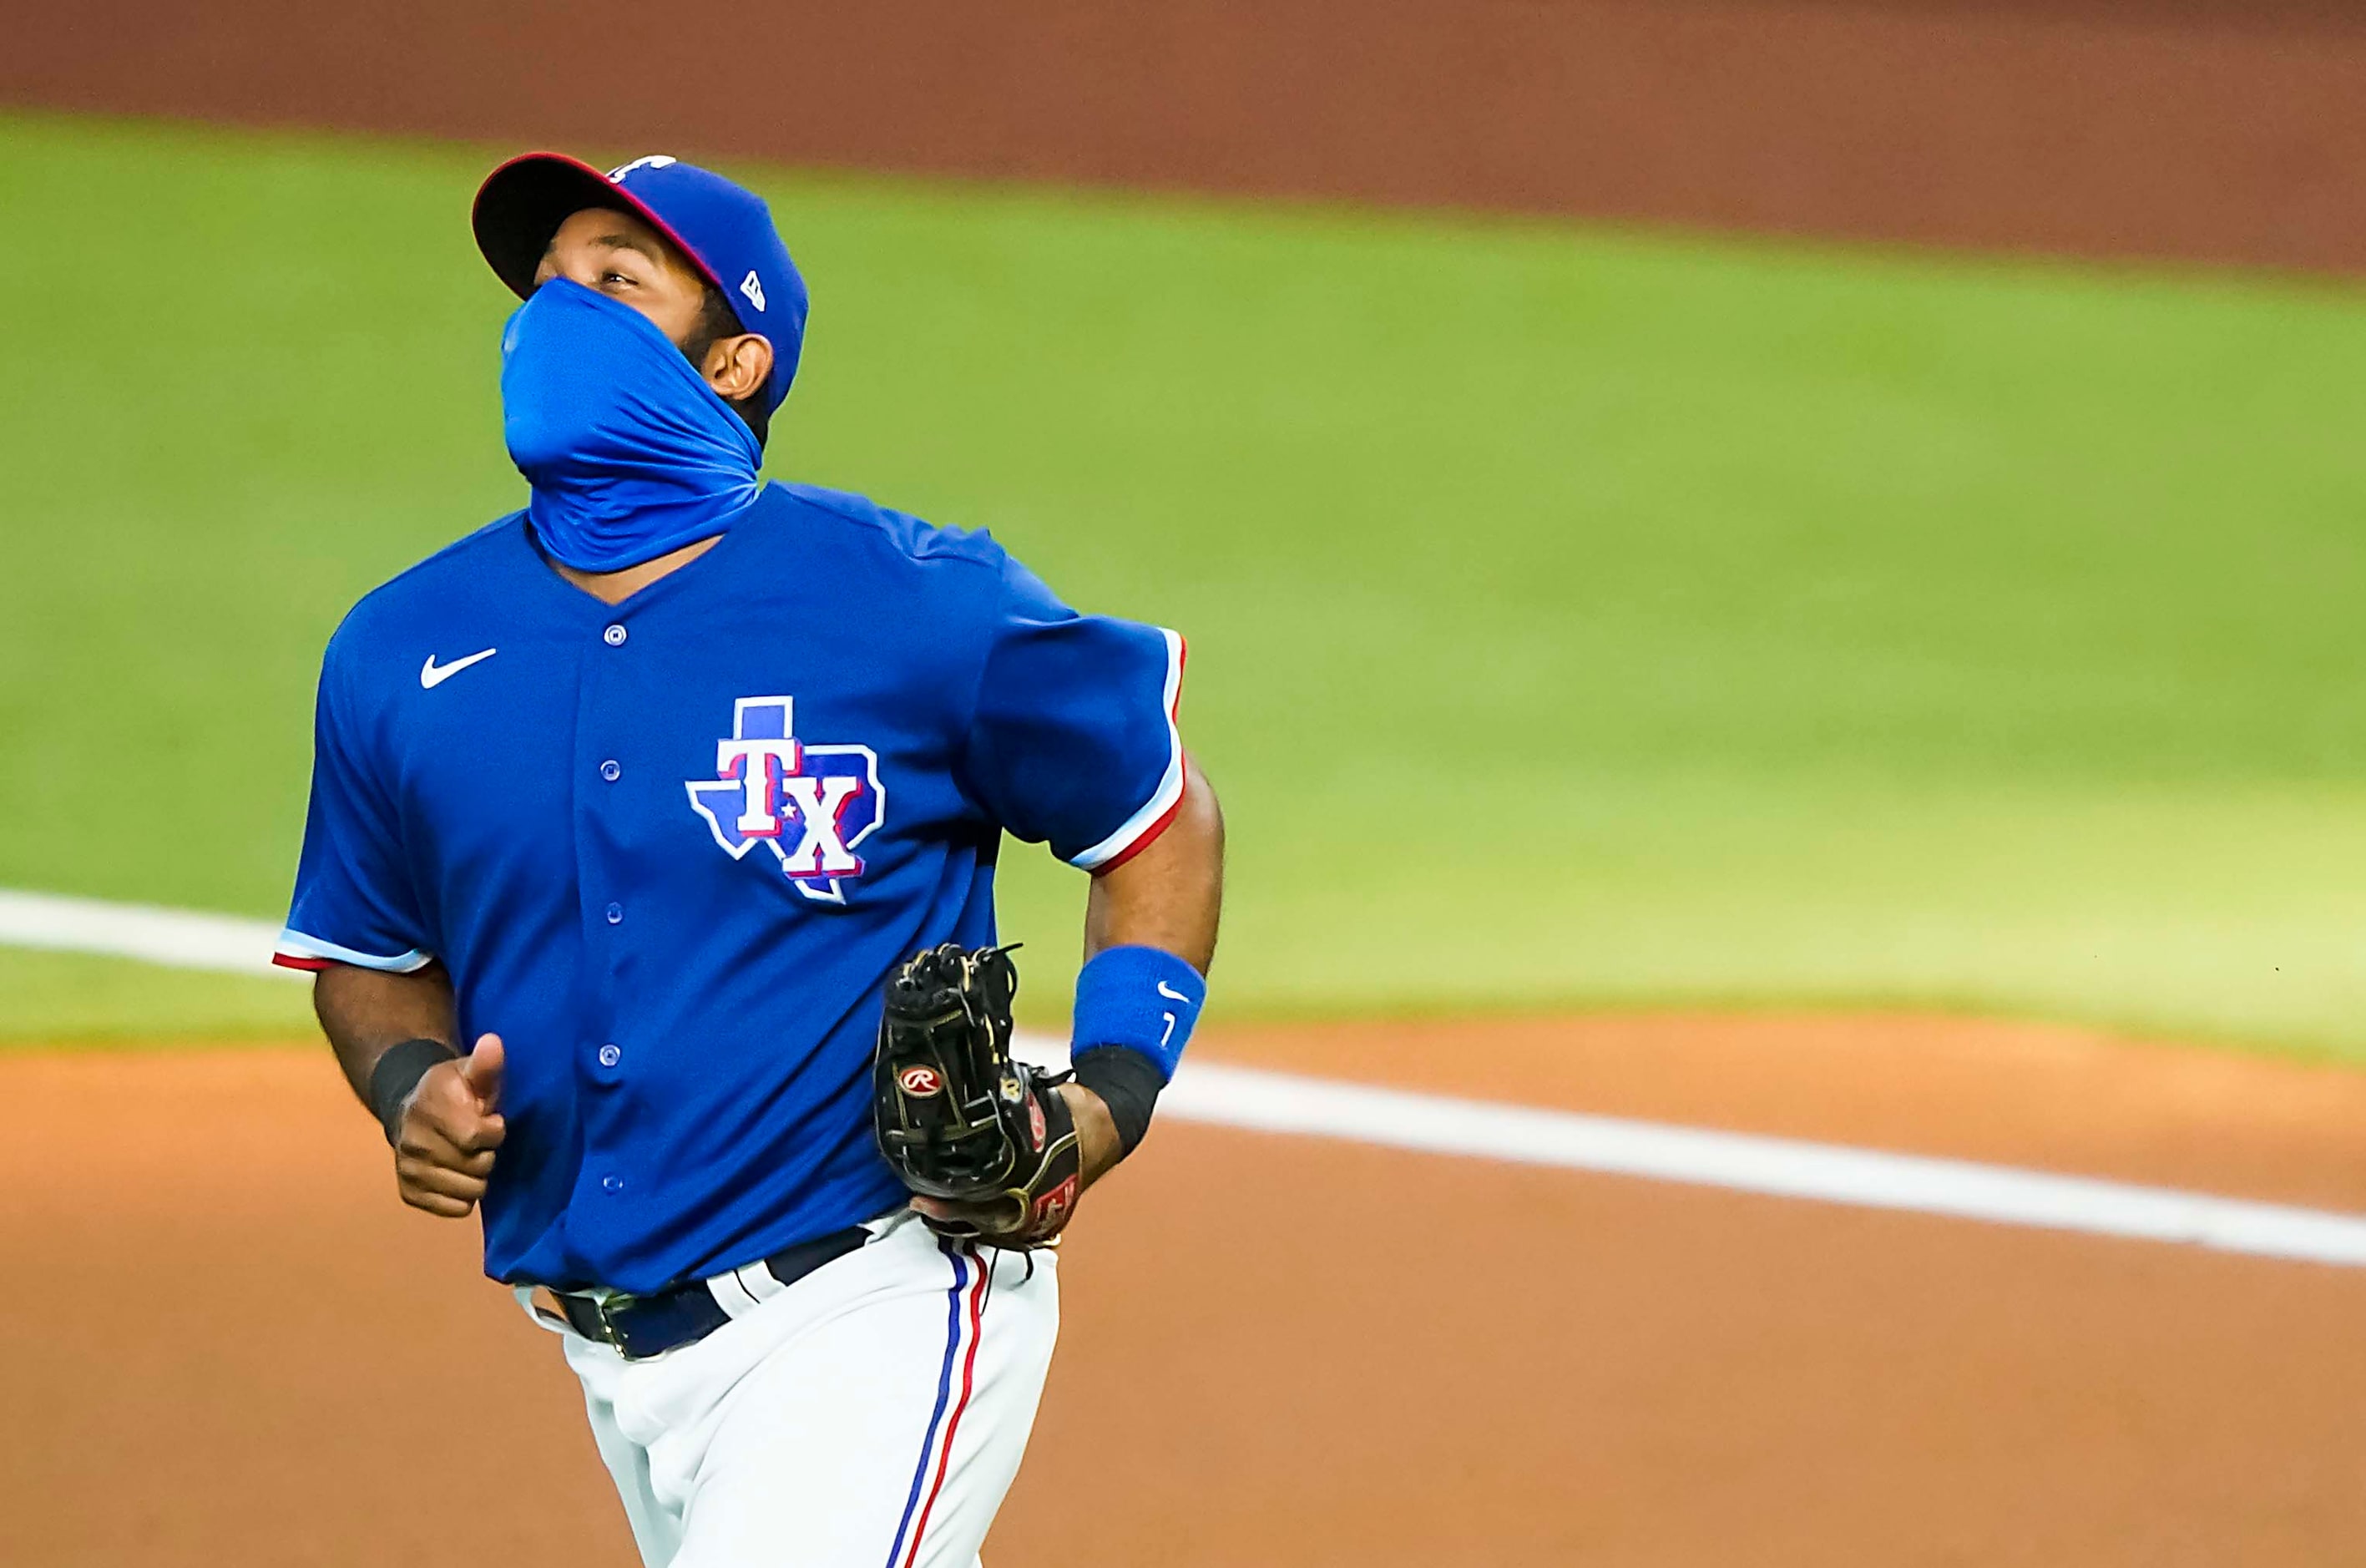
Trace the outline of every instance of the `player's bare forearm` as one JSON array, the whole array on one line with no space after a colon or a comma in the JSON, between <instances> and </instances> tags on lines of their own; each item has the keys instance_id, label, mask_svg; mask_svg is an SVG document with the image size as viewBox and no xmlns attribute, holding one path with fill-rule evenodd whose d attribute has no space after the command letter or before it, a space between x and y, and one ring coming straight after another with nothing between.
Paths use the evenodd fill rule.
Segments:
<instances>
[{"instance_id":1,"label":"player's bare forearm","mask_svg":"<svg viewBox=\"0 0 2366 1568\"><path fill-rule=\"evenodd\" d=\"M443 965L434 963L409 974L393 974L342 964L321 970L314 979L313 1009L351 1087L366 1106L370 1077L381 1055L393 1045L411 1039L432 1039L457 1048L457 1034L453 991Z\"/></svg>"},{"instance_id":2,"label":"player's bare forearm","mask_svg":"<svg viewBox=\"0 0 2366 1568\"><path fill-rule=\"evenodd\" d=\"M1212 960L1221 913L1224 829L1220 802L1211 786L1187 755L1185 794L1176 818L1156 840L1124 863L1095 877L1088 896L1085 934L1086 958L1115 946L1145 945L1174 953L1205 975ZM1078 1129L1083 1186L1087 1188L1121 1158L1120 1140L1113 1120L1099 1095L1079 1084L1064 1086Z\"/></svg>"},{"instance_id":3,"label":"player's bare forearm","mask_svg":"<svg viewBox=\"0 0 2366 1568\"><path fill-rule=\"evenodd\" d=\"M1204 975L1210 967L1217 940L1222 889L1224 830L1220 801L1209 782L1188 755L1185 761L1185 791L1175 818L1156 840L1126 862L1094 877L1088 897L1085 931L1085 955L1088 959L1108 948L1128 945L1154 946L1177 955Z\"/></svg>"},{"instance_id":4,"label":"player's bare forearm","mask_svg":"<svg viewBox=\"0 0 2366 1568\"><path fill-rule=\"evenodd\" d=\"M497 1109L503 1056L498 1037L486 1035L472 1055L430 1066L406 1091L397 1085L385 1092L400 1109L387 1111L399 1194L410 1205L444 1217L465 1217L483 1194L506 1128ZM426 1040L458 1049L454 992L440 964L404 976L337 964L319 973L314 987L315 1012L357 1098L377 1114L371 1094L373 1077L389 1049L407 1041Z\"/></svg>"},{"instance_id":5,"label":"player's bare forearm","mask_svg":"<svg viewBox=\"0 0 2366 1568\"><path fill-rule=\"evenodd\" d=\"M1112 1118L1101 1098L1090 1089L1071 1081L1057 1089L1067 1104L1076 1124L1079 1162L1079 1190L1087 1190L1121 1159L1121 1141Z\"/></svg>"}]
</instances>

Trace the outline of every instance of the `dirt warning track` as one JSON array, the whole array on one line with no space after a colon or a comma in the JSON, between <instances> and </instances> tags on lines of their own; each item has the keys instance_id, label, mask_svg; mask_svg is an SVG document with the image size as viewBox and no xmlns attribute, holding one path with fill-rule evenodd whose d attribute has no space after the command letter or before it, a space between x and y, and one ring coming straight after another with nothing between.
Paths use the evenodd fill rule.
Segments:
<instances>
[{"instance_id":1,"label":"dirt warning track","mask_svg":"<svg viewBox=\"0 0 2366 1568\"><path fill-rule=\"evenodd\" d=\"M2366 1272L1177 1124L1095 1199L1067 1249L1067 1328L1034 1447L987 1557L998 1568L1096 1560L1138 1563L2325 1563L2366 1540L2366 1366L2353 1352ZM476 1269L474 1234L400 1209L366 1123L313 1050L0 1059L0 1245L10 1263L0 1330L16 1352L0 1457L6 1559L49 1564L388 1564L451 1556L627 1565L625 1535L552 1347ZM1752 1022L1701 1019L1237 1033L1207 1043L1209 1055L1466 1094L2033 1164L2334 1207L2366 1208L2366 1081L2349 1074L2114 1043L2067 1032L1907 1021Z\"/></svg>"},{"instance_id":2,"label":"dirt warning track","mask_svg":"<svg viewBox=\"0 0 2366 1568\"><path fill-rule=\"evenodd\" d=\"M1068 0L748 8L686 0L657 12L619 0L421 0L397 7L339 0L49 0L13 6L0 62L0 102L111 112L430 134L634 152L727 153L817 164L1559 213L1696 226L2122 256L2160 254L2354 272L2366 266L2366 25L2336 0L1216 0L1127 6Z\"/></svg>"}]
</instances>

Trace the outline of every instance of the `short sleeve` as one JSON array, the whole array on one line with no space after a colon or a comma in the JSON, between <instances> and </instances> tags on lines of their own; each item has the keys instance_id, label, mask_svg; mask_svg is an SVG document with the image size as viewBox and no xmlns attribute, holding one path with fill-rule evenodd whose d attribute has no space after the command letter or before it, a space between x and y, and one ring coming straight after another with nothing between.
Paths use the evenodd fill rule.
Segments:
<instances>
[{"instance_id":1,"label":"short sleeve","mask_svg":"<svg viewBox=\"0 0 2366 1568\"><path fill-rule=\"evenodd\" d=\"M1005 564L1001 602L991 633L965 754L964 781L978 803L1008 832L1026 841L1047 841L1060 857L1087 871L1107 870L1150 844L1171 820L1184 795L1184 761L1177 718L1186 645L1174 631L1111 617L1081 615L1063 604L1028 570L1012 560Z\"/></svg>"},{"instance_id":2,"label":"short sleeve","mask_svg":"<svg viewBox=\"0 0 2366 1568\"><path fill-rule=\"evenodd\" d=\"M353 732L353 715L337 675L337 649L333 642L320 682L315 720L314 766L307 822L289 918L273 958L285 967L317 970L335 962L402 974L423 967L431 959L391 802Z\"/></svg>"}]
</instances>

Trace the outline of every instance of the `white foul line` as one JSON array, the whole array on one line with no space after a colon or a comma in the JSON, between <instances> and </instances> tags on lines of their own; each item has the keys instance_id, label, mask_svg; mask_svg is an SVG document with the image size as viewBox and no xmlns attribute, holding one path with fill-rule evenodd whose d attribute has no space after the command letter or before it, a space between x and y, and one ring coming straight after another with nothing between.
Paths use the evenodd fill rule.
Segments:
<instances>
[{"instance_id":1,"label":"white foul line","mask_svg":"<svg viewBox=\"0 0 2366 1568\"><path fill-rule=\"evenodd\" d=\"M2184 1243L2248 1255L2349 1266L2366 1265L2366 1217L1992 1165L1435 1096L1222 1065L1193 1063L1183 1067L1159 1101L1159 1114L1263 1132L1345 1139L1401 1148L1712 1187L1729 1190L2152 1241Z\"/></svg>"},{"instance_id":2,"label":"white foul line","mask_svg":"<svg viewBox=\"0 0 2366 1568\"><path fill-rule=\"evenodd\" d=\"M2239 1254L2351 1267L2366 1266L2366 1217L1992 1165L1438 1096L1211 1063L1187 1063L1160 1100L1161 1116L1256 1132L1337 1139L1403 1149L1673 1182L1741 1192L2146 1241L2190 1244ZM107 954L184 967L300 977L268 962L278 927L265 921L0 889L0 944ZM1029 1059L1058 1062L1065 1054L1057 1039L1029 1033L1019 1043Z\"/></svg>"},{"instance_id":3,"label":"white foul line","mask_svg":"<svg viewBox=\"0 0 2366 1568\"><path fill-rule=\"evenodd\" d=\"M272 922L141 905L123 904L39 893L0 890L0 945L118 956L176 967L282 976L298 973L274 966L270 960L280 928Z\"/></svg>"}]
</instances>

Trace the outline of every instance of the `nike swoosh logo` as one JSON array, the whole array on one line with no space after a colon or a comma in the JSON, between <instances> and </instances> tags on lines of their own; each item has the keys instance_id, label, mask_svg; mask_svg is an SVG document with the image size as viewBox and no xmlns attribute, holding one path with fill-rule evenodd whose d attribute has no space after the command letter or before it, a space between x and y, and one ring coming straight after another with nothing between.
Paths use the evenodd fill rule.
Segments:
<instances>
[{"instance_id":1,"label":"nike swoosh logo","mask_svg":"<svg viewBox=\"0 0 2366 1568\"><path fill-rule=\"evenodd\" d=\"M495 655L497 649L489 648L479 652L457 660L448 664L438 666L432 653L423 663L420 674L420 683L423 689L432 689L455 674Z\"/></svg>"},{"instance_id":2,"label":"nike swoosh logo","mask_svg":"<svg viewBox=\"0 0 2366 1568\"><path fill-rule=\"evenodd\" d=\"M1171 988L1162 980L1156 983L1156 988L1159 994L1176 1001L1188 1003L1189 999L1186 995Z\"/></svg>"}]
</instances>

